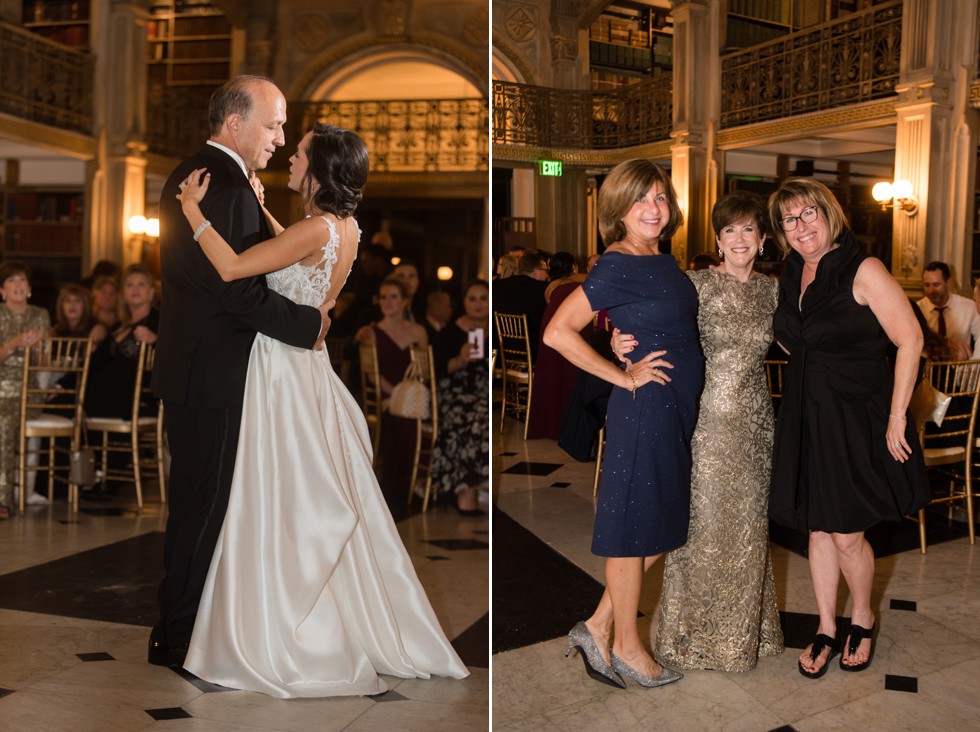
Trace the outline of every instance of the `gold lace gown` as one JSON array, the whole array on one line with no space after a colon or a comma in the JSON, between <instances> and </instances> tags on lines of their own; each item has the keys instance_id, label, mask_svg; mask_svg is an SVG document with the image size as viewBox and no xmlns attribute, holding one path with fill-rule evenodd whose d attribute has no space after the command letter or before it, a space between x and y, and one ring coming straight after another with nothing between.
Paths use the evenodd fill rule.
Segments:
<instances>
[{"instance_id":1,"label":"gold lace gown","mask_svg":"<svg viewBox=\"0 0 980 732\"><path fill-rule=\"evenodd\" d=\"M772 318L777 302L778 284L758 274L745 283L711 269L688 273L697 288L699 301L698 325L706 363L705 383L692 444L691 516L688 543L668 554L665 565L656 648L657 659L669 668L744 671L754 668L759 657L780 654L784 648L778 613L768 539L767 512L774 427L773 410L762 362L772 341Z\"/></svg>"}]
</instances>

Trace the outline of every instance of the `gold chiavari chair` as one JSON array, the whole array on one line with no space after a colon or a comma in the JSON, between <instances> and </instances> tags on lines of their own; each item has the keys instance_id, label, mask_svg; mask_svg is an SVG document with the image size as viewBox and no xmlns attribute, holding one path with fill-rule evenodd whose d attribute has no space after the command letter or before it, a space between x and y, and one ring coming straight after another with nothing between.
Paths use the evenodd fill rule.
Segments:
<instances>
[{"instance_id":1,"label":"gold chiavari chair","mask_svg":"<svg viewBox=\"0 0 980 732\"><path fill-rule=\"evenodd\" d=\"M528 418L532 395L533 373L533 364L527 326L526 314L517 315L494 312L500 346L498 354L500 358L500 369L502 374L503 396L500 430L502 433L507 410L511 409L516 416L523 415L524 421L524 438L527 439Z\"/></svg>"},{"instance_id":2,"label":"gold chiavari chair","mask_svg":"<svg viewBox=\"0 0 980 732\"><path fill-rule=\"evenodd\" d=\"M103 480L120 480L134 483L138 507L143 507L143 468L156 470L161 504L166 504L166 479L163 452L163 402L154 398L149 384L155 360L155 345L141 342L136 376L133 392L133 407L129 418L92 417L86 418L86 427L90 432L101 433L102 440L98 450ZM125 468L109 468L109 453L126 453L130 464ZM110 441L110 435L123 435L128 438L125 443ZM142 457L144 451L152 453L152 457Z\"/></svg>"},{"instance_id":3,"label":"gold chiavari chair","mask_svg":"<svg viewBox=\"0 0 980 732\"><path fill-rule=\"evenodd\" d=\"M947 504L951 521L953 503L962 501L965 505L970 543L974 543L972 474L974 466L975 428L977 405L980 398L980 360L927 362L924 374L934 388L951 399L940 425L926 429L924 423L919 432L926 467L931 471L938 471L949 480L948 494L931 498L930 505ZM925 509L918 512L921 553L926 553Z\"/></svg>"},{"instance_id":4,"label":"gold chiavari chair","mask_svg":"<svg viewBox=\"0 0 980 732\"><path fill-rule=\"evenodd\" d=\"M360 343L359 348L359 361L361 388L361 406L371 434L373 453L373 463L377 464L381 433L381 426L383 407L383 398L376 344L372 343Z\"/></svg>"},{"instance_id":5,"label":"gold chiavari chair","mask_svg":"<svg viewBox=\"0 0 980 732\"><path fill-rule=\"evenodd\" d=\"M596 461L594 476L593 497L596 497L602 472L605 446L606 440L606 428L604 423L598 434Z\"/></svg>"},{"instance_id":6,"label":"gold chiavari chair","mask_svg":"<svg viewBox=\"0 0 980 732\"><path fill-rule=\"evenodd\" d=\"M438 399L433 356L431 345L423 347L413 343L410 352L411 360L418 365L420 381L428 388L430 399L430 418L426 420L421 419L417 420L415 455L409 489L408 503L411 504L417 482L424 476L425 484L423 494L422 512L426 512L430 497L432 484L431 465L432 456L438 433Z\"/></svg>"},{"instance_id":7,"label":"gold chiavari chair","mask_svg":"<svg viewBox=\"0 0 980 732\"><path fill-rule=\"evenodd\" d=\"M331 364L334 368L341 380L345 385L349 383L351 364L349 353L350 337L331 337L327 336L324 341Z\"/></svg>"},{"instance_id":8,"label":"gold chiavari chair","mask_svg":"<svg viewBox=\"0 0 980 732\"><path fill-rule=\"evenodd\" d=\"M764 365L770 396L772 398L774 409L778 415L778 409L782 398L783 390L783 383L784 371L789 361L776 359L772 361L768 359L764 361Z\"/></svg>"},{"instance_id":9,"label":"gold chiavari chair","mask_svg":"<svg viewBox=\"0 0 980 732\"><path fill-rule=\"evenodd\" d=\"M24 514L28 487L27 472L44 471L48 472L48 499L53 499L53 488L55 480L69 484L68 499L72 512L78 511L78 485L70 482L69 460L64 461L64 468L56 464L57 453L76 452L80 449L83 423L83 402L90 362L92 347L88 338L47 337L25 350L22 379L18 450L19 511ZM29 465L30 455L47 454L47 466ZM47 439L47 448L31 449L27 442L33 438ZM68 438L70 447L66 450L56 445L57 438Z\"/></svg>"}]
</instances>

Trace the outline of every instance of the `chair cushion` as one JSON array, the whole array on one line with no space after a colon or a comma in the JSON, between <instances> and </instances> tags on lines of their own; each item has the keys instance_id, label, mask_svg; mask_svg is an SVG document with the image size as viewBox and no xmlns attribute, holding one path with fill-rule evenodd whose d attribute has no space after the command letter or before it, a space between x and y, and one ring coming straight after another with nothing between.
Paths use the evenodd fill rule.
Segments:
<instances>
[{"instance_id":1,"label":"chair cushion","mask_svg":"<svg viewBox=\"0 0 980 732\"><path fill-rule=\"evenodd\" d=\"M26 425L27 429L56 429L71 428L74 424L73 420L60 415L47 413L43 413L37 417L26 420Z\"/></svg>"},{"instance_id":2,"label":"chair cushion","mask_svg":"<svg viewBox=\"0 0 980 732\"><path fill-rule=\"evenodd\" d=\"M106 430L127 431L131 429L131 421L115 418L95 417L86 419L86 424L87 428L95 430ZM140 417L138 420L138 427L151 427L156 425L157 421L157 417Z\"/></svg>"},{"instance_id":3,"label":"chair cushion","mask_svg":"<svg viewBox=\"0 0 980 732\"><path fill-rule=\"evenodd\" d=\"M962 461L965 457L966 451L964 447L944 447L942 448L927 448L923 450L923 456L927 467L937 465L942 465Z\"/></svg>"}]
</instances>

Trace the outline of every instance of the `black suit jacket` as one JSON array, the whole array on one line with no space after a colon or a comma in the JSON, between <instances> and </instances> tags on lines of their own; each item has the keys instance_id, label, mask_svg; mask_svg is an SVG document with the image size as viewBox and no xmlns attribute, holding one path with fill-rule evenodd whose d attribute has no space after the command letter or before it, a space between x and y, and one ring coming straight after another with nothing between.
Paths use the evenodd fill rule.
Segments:
<instances>
[{"instance_id":1,"label":"black suit jacket","mask_svg":"<svg viewBox=\"0 0 980 732\"><path fill-rule=\"evenodd\" d=\"M156 397L191 407L216 408L241 406L250 349L257 331L288 344L306 349L313 346L321 328L321 316L316 308L298 305L268 289L263 275L224 283L201 250L176 198L179 184L195 168L206 168L211 177L209 189L200 206L204 215L237 253L272 236L257 199L242 169L229 155L214 146L204 145L197 153L180 164L168 179L161 194L159 243L161 256L162 302L156 360L151 383Z\"/></svg>"},{"instance_id":2,"label":"black suit jacket","mask_svg":"<svg viewBox=\"0 0 980 732\"><path fill-rule=\"evenodd\" d=\"M526 275L516 275L494 281L492 285L493 311L510 314L526 314L532 358L536 359L539 343L541 321L547 305L544 294L548 283L534 279ZM495 333L494 344L499 343Z\"/></svg>"}]
</instances>

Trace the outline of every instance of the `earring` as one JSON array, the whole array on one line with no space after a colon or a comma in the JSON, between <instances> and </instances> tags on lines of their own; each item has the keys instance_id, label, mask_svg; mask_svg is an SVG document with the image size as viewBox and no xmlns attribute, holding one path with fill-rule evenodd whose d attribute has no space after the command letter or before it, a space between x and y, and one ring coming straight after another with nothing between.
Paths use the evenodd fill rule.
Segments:
<instances>
[{"instance_id":1,"label":"earring","mask_svg":"<svg viewBox=\"0 0 980 732\"><path fill-rule=\"evenodd\" d=\"M764 249L764 244L762 243L760 243L759 252L760 257L763 253Z\"/></svg>"},{"instance_id":2,"label":"earring","mask_svg":"<svg viewBox=\"0 0 980 732\"><path fill-rule=\"evenodd\" d=\"M724 258L724 253L723 251L719 246L718 251L719 258L723 260Z\"/></svg>"}]
</instances>

